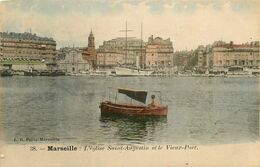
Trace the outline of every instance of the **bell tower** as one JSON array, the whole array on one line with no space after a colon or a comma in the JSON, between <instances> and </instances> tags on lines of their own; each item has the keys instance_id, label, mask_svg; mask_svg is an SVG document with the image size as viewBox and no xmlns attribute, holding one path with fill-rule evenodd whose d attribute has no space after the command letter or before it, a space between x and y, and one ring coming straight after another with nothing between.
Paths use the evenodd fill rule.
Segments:
<instances>
[{"instance_id":1,"label":"bell tower","mask_svg":"<svg viewBox=\"0 0 260 167\"><path fill-rule=\"evenodd\" d=\"M92 47L95 48L95 40L94 36L92 32L92 29L88 38L88 47Z\"/></svg>"},{"instance_id":2,"label":"bell tower","mask_svg":"<svg viewBox=\"0 0 260 167\"><path fill-rule=\"evenodd\" d=\"M94 36L92 32L92 29L91 31L88 38L88 47L86 47L86 48L82 54L83 55L83 59L87 60L92 68L94 69L96 68L97 56L96 50L95 47L95 40Z\"/></svg>"}]
</instances>

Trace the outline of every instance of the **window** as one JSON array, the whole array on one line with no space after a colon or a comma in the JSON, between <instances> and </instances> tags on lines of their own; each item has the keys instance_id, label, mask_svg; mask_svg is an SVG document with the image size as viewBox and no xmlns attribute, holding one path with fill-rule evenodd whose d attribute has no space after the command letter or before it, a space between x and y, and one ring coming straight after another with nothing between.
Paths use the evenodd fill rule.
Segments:
<instances>
[{"instance_id":1,"label":"window","mask_svg":"<svg viewBox=\"0 0 260 167\"><path fill-rule=\"evenodd\" d=\"M230 61L228 60L226 60L226 65L230 65Z\"/></svg>"}]
</instances>

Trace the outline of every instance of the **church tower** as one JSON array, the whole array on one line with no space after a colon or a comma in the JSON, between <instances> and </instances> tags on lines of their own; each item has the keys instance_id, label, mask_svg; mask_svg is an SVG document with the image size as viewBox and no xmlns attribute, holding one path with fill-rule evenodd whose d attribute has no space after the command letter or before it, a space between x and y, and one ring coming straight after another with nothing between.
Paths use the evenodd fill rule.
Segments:
<instances>
[{"instance_id":1,"label":"church tower","mask_svg":"<svg viewBox=\"0 0 260 167\"><path fill-rule=\"evenodd\" d=\"M92 32L92 29L91 31L88 38L88 47L85 47L87 48L83 51L82 56L83 54L83 59L87 60L92 68L95 69L96 69L97 59L97 55L95 47L95 40L94 36Z\"/></svg>"},{"instance_id":2,"label":"church tower","mask_svg":"<svg viewBox=\"0 0 260 167\"><path fill-rule=\"evenodd\" d=\"M95 40L94 36L92 32L92 29L88 38L88 47L92 47L95 48Z\"/></svg>"}]
</instances>

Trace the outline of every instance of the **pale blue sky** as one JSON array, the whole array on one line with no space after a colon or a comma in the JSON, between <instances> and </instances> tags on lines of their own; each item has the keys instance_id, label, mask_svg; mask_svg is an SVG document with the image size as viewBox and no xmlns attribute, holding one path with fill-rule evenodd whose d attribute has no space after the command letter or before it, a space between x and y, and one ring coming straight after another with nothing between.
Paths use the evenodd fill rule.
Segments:
<instances>
[{"instance_id":1,"label":"pale blue sky","mask_svg":"<svg viewBox=\"0 0 260 167\"><path fill-rule=\"evenodd\" d=\"M164 9L164 5L171 5L173 11L178 12L187 12L191 13L195 11L198 4L207 5L211 4L217 10L221 9L222 6L227 3L230 3L231 8L235 11L242 12L256 7L257 1L255 0L6 0L10 2L5 3L10 8L15 8L16 10L20 10L26 12L30 11L34 11L48 15L54 16L57 15L61 15L68 12L75 11L80 12L84 14L91 14L91 15L99 13L103 14L107 14L116 12L120 13L123 9L123 4L129 4L134 6L139 4L143 2L148 6L151 12L158 13L162 12Z\"/></svg>"},{"instance_id":2,"label":"pale blue sky","mask_svg":"<svg viewBox=\"0 0 260 167\"><path fill-rule=\"evenodd\" d=\"M123 29L126 19L130 28L136 30L130 35L140 37L140 27L141 21L144 25L144 39L147 40L148 36L152 34L166 38L171 37L176 49L194 48L199 44L204 44L211 43L215 40L237 40L237 42L247 41L251 38L259 41L259 18L256 13L259 8L259 3L255 0L171 0L77 0L0 0L0 31L15 31L20 32L29 31L29 29L38 34L45 36L52 36L58 43L59 47L73 44L82 46L86 45L88 33L92 27L95 36L97 45L101 45L104 40L108 40L122 35L118 30Z\"/></svg>"}]
</instances>

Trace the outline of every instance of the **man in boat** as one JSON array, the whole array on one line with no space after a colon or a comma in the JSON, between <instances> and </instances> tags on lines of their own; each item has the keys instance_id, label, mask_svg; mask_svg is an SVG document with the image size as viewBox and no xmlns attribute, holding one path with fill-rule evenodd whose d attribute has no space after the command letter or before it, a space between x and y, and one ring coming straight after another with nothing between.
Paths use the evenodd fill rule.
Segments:
<instances>
[{"instance_id":1,"label":"man in boat","mask_svg":"<svg viewBox=\"0 0 260 167\"><path fill-rule=\"evenodd\" d=\"M157 107L158 105L158 104L155 99L155 95L153 95L151 96L152 102L147 106L152 107Z\"/></svg>"}]
</instances>

